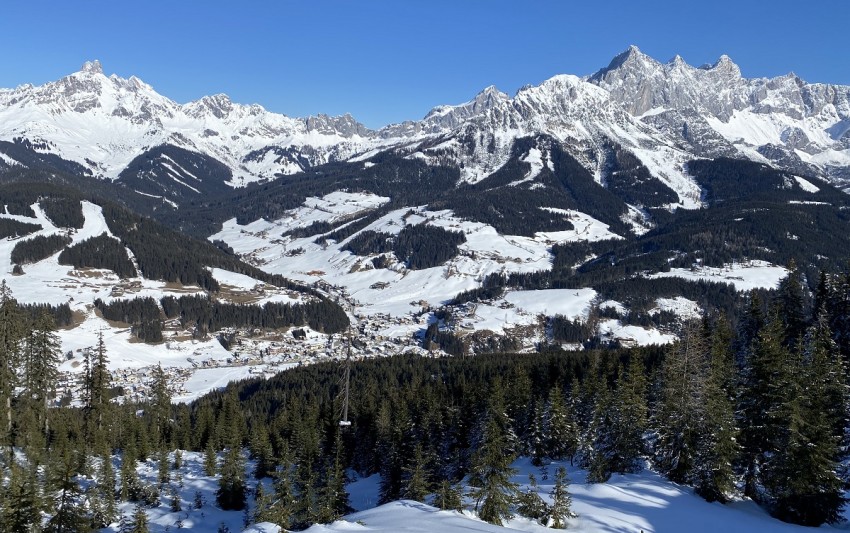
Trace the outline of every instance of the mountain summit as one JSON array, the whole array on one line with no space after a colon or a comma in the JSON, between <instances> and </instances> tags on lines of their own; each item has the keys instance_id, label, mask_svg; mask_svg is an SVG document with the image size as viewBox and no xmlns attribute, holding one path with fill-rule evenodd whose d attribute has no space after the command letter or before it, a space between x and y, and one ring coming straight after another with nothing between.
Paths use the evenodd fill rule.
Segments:
<instances>
[{"instance_id":1,"label":"mountain summit","mask_svg":"<svg viewBox=\"0 0 850 533\"><path fill-rule=\"evenodd\" d=\"M605 182L611 145L627 148L663 183L677 192L680 205L697 205L690 197L697 194L682 165L693 157L742 157L804 174L824 177L844 186L850 181L850 86L806 83L793 75L751 79L742 76L740 68L725 54L710 66L694 67L678 56L663 64L631 46L594 74L584 78L558 74L536 86L525 86L512 97L490 85L464 104L435 106L423 119L370 130L350 116L293 118L265 110L261 105L240 105L221 93L180 105L135 77L105 76L99 60L86 62L80 71L42 86L25 85L0 91L0 142L28 144L63 161L60 169L126 182L136 190L177 201L221 187L235 187L292 174L329 162L348 160L391 149L429 162L459 166L462 182L476 182L497 171L508 160L516 139L531 135L545 135L555 139L601 181ZM44 156L0 145L0 169L46 165Z\"/></svg>"}]
</instances>

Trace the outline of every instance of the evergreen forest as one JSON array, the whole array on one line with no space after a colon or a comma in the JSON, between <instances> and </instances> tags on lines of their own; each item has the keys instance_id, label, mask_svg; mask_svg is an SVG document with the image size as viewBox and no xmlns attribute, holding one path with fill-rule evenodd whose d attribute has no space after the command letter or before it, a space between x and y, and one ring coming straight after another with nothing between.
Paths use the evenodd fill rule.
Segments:
<instances>
[{"instance_id":1,"label":"evergreen forest","mask_svg":"<svg viewBox=\"0 0 850 533\"><path fill-rule=\"evenodd\" d=\"M522 455L541 465L557 459L587 469L589 482L603 482L616 473L636 472L650 466L674 482L688 485L708 501L727 502L740 497L752 498L780 520L811 526L838 522L845 500L848 421L848 358L850 354L850 274L822 274L812 298L808 298L799 274L794 270L773 294L746 296L736 327L720 312L686 324L681 341L664 347L483 355L472 358L401 355L362 361L351 366L350 426L340 426L340 363L323 363L292 369L270 379L240 381L189 404L172 404L168 375L155 368L149 398L142 403L114 403L107 352L102 340L88 350L80 379L81 405L61 407L54 390L60 354L54 314L48 309L25 311L5 286L0 287L0 420L0 462L4 472L0 503L3 531L19 531L22 523L43 531L89 531L117 521L118 502L134 502L140 512L124 519L128 528L144 520L144 509L172 498L181 451L204 452L207 467L218 479L216 503L221 509L246 510L247 521L270 521L292 530L337 519L350 509L345 486L347 473L380 474L380 502L404 498L426 501L451 510L465 495L483 520L498 524L516 512L561 527L570 513L567 473L559 471L556 504L544 505L510 481L514 459ZM152 458L159 464L158 484L141 482L134 468L140 460ZM120 311L144 319L156 303L141 301ZM256 488L262 478L271 478L272 494ZM557 331L567 337L575 326L562 320Z\"/></svg>"}]
</instances>

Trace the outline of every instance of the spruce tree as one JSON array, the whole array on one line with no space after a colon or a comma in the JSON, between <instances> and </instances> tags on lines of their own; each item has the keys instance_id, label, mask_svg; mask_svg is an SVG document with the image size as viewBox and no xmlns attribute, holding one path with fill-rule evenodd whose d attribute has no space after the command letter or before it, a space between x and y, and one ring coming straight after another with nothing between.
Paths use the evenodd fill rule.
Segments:
<instances>
[{"instance_id":1,"label":"spruce tree","mask_svg":"<svg viewBox=\"0 0 850 533\"><path fill-rule=\"evenodd\" d=\"M291 526L295 505L295 500L291 477L292 473L292 468L288 458L289 455L288 450L285 449L277 469L274 473L273 493L265 515L267 520L278 525L284 529L289 529Z\"/></svg>"},{"instance_id":2,"label":"spruce tree","mask_svg":"<svg viewBox=\"0 0 850 533\"><path fill-rule=\"evenodd\" d=\"M443 510L450 510L461 511L463 506L462 498L462 494L458 487L452 484L450 480L444 478L440 483L434 501L434 505Z\"/></svg>"},{"instance_id":3,"label":"spruce tree","mask_svg":"<svg viewBox=\"0 0 850 533\"><path fill-rule=\"evenodd\" d=\"M430 477L421 444L416 444L411 462L404 470L404 483L402 493L403 498L421 502L424 502L426 497L431 491L431 486Z\"/></svg>"},{"instance_id":4,"label":"spruce tree","mask_svg":"<svg viewBox=\"0 0 850 533\"><path fill-rule=\"evenodd\" d=\"M737 439L738 432L735 420L735 393L733 379L733 354L731 348L731 332L727 321L721 317L716 323L710 341L710 363L704 391L704 409L701 421L701 428L692 477L696 492L710 502L717 501L726 502L735 489L735 474L733 466L737 460L740 449Z\"/></svg>"},{"instance_id":5,"label":"spruce tree","mask_svg":"<svg viewBox=\"0 0 850 533\"><path fill-rule=\"evenodd\" d=\"M149 533L148 518L144 506L137 504L134 509L129 529L129 533Z\"/></svg>"},{"instance_id":6,"label":"spruce tree","mask_svg":"<svg viewBox=\"0 0 850 533\"><path fill-rule=\"evenodd\" d=\"M567 519L577 516L571 511L572 500L568 490L569 482L566 469L562 466L556 470L555 479L555 484L550 494L552 500L552 504L550 508L551 527L557 529L565 529L567 526Z\"/></svg>"},{"instance_id":7,"label":"spruce tree","mask_svg":"<svg viewBox=\"0 0 850 533\"><path fill-rule=\"evenodd\" d=\"M556 384L551 390L548 397L547 444L548 454L551 459L558 460L569 458L571 465L579 447L579 430L573 409L566 403L560 388Z\"/></svg>"},{"instance_id":8,"label":"spruce tree","mask_svg":"<svg viewBox=\"0 0 850 533\"><path fill-rule=\"evenodd\" d=\"M470 495L475 502L475 508L482 520L497 525L502 525L503 520L511 516L511 506L515 502L518 486L510 479L517 471L510 465L515 458L511 436L510 421L505 413L499 384L492 386L489 406L487 411L482 441L473 456L469 482L471 486Z\"/></svg>"},{"instance_id":9,"label":"spruce tree","mask_svg":"<svg viewBox=\"0 0 850 533\"><path fill-rule=\"evenodd\" d=\"M25 320L4 279L0 285L0 445L6 446L7 464L11 461L12 454L13 438L12 428L13 424L12 401L15 389L18 383L17 370L20 364L21 354L21 343L25 335L26 327Z\"/></svg>"},{"instance_id":10,"label":"spruce tree","mask_svg":"<svg viewBox=\"0 0 850 533\"><path fill-rule=\"evenodd\" d=\"M335 440L333 460L327 466L325 470L325 477L320 496L321 502L319 514L319 522L330 523L342 517L349 507L348 493L345 488L346 477L342 460L342 445L341 434L337 430Z\"/></svg>"},{"instance_id":11,"label":"spruce tree","mask_svg":"<svg viewBox=\"0 0 850 533\"><path fill-rule=\"evenodd\" d=\"M153 371L150 396L148 401L152 426L152 440L157 451L164 451L168 449L171 438L171 423L170 425L172 406L167 374L162 369L161 365L157 365Z\"/></svg>"},{"instance_id":12,"label":"spruce tree","mask_svg":"<svg viewBox=\"0 0 850 533\"><path fill-rule=\"evenodd\" d=\"M657 468L672 481L680 483L691 483L697 459L698 439L702 430L701 421L705 398L705 382L707 371L709 346L704 331L698 322L692 321L686 325L682 339L666 353L661 376L661 398L655 414L654 426L658 434L654 459Z\"/></svg>"},{"instance_id":13,"label":"spruce tree","mask_svg":"<svg viewBox=\"0 0 850 533\"><path fill-rule=\"evenodd\" d=\"M797 386L793 378L792 354L783 344L785 337L784 324L775 309L753 343L752 353L745 362L744 379L740 389L738 410L741 441L741 461L744 483L744 494L758 501L763 498L758 489L770 474L766 460L773 451L780 448L788 423L790 401Z\"/></svg>"},{"instance_id":14,"label":"spruce tree","mask_svg":"<svg viewBox=\"0 0 850 533\"><path fill-rule=\"evenodd\" d=\"M827 523L835 523L842 519L842 508L846 502L842 480L838 474L842 458L846 458L846 452L841 446L843 431L835 417L843 418L834 404L846 405L845 379L839 351L832 339L825 317L821 317L809 335L807 361L797 374L800 384L788 402L788 426L781 445L767 463L770 468L765 483L772 499L774 515L783 520L814 527Z\"/></svg>"},{"instance_id":15,"label":"spruce tree","mask_svg":"<svg viewBox=\"0 0 850 533\"><path fill-rule=\"evenodd\" d=\"M39 427L45 436L49 433L48 409L50 399L55 389L58 373L59 355L62 348L58 337L55 332L55 325L52 315L45 311L40 314L31 327L25 343L24 372L24 390L26 395L31 401L31 408L36 416Z\"/></svg>"},{"instance_id":16,"label":"spruce tree","mask_svg":"<svg viewBox=\"0 0 850 533\"><path fill-rule=\"evenodd\" d=\"M550 507L542 498L539 494L539 487L533 474L529 474L529 482L526 490L518 494L517 499L517 511L520 515L532 520L535 520L544 525L548 522L550 511Z\"/></svg>"},{"instance_id":17,"label":"spruce tree","mask_svg":"<svg viewBox=\"0 0 850 533\"><path fill-rule=\"evenodd\" d=\"M216 493L217 503L222 510L243 510L246 504L245 463L241 448L237 443L233 442L225 451L219 478L219 487Z\"/></svg>"},{"instance_id":18,"label":"spruce tree","mask_svg":"<svg viewBox=\"0 0 850 533\"><path fill-rule=\"evenodd\" d=\"M41 523L41 511L43 504L40 499L38 487L39 483L35 472L24 468L14 460L8 469L9 475L6 487L0 486L0 491L4 491L5 505L0 505L0 519L2 531L28 533Z\"/></svg>"}]
</instances>

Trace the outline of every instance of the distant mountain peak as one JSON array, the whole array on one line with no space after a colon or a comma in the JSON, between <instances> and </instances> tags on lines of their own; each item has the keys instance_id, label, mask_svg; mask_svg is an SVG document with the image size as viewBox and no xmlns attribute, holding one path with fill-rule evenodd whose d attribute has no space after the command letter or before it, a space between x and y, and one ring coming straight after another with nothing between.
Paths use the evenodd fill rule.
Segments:
<instances>
[{"instance_id":1,"label":"distant mountain peak","mask_svg":"<svg viewBox=\"0 0 850 533\"><path fill-rule=\"evenodd\" d=\"M87 61L83 64L81 68L81 72L95 74L103 74L102 63L96 59L91 61Z\"/></svg>"},{"instance_id":2,"label":"distant mountain peak","mask_svg":"<svg viewBox=\"0 0 850 533\"><path fill-rule=\"evenodd\" d=\"M724 54L719 57L717 61L705 70L715 71L734 77L741 77L741 72L739 66L735 63L732 60L728 55Z\"/></svg>"}]
</instances>

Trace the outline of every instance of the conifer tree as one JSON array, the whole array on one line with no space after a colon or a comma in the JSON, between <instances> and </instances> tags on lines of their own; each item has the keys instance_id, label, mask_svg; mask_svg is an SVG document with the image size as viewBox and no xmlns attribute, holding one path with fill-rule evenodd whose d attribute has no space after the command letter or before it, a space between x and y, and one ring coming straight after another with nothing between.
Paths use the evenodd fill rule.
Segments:
<instances>
[{"instance_id":1,"label":"conifer tree","mask_svg":"<svg viewBox=\"0 0 850 533\"><path fill-rule=\"evenodd\" d=\"M115 521L119 514L116 499L116 477L111 455L106 451L101 457L99 468L99 472L96 490L102 505L100 517L96 517L94 521L102 524L102 528Z\"/></svg>"},{"instance_id":2,"label":"conifer tree","mask_svg":"<svg viewBox=\"0 0 850 533\"><path fill-rule=\"evenodd\" d=\"M55 324L52 316L45 310L38 317L33 324L26 338L24 355L24 390L26 395L31 402L31 408L34 412L39 426L45 436L49 431L48 412L50 398L54 390L58 375L59 354L61 347L59 339L55 332Z\"/></svg>"},{"instance_id":3,"label":"conifer tree","mask_svg":"<svg viewBox=\"0 0 850 533\"><path fill-rule=\"evenodd\" d=\"M265 516L267 520L278 525L282 528L289 529L291 525L295 506L295 500L291 477L292 468L288 458L289 452L285 449L277 470L274 473L273 495L267 509Z\"/></svg>"},{"instance_id":4,"label":"conifer tree","mask_svg":"<svg viewBox=\"0 0 850 533\"><path fill-rule=\"evenodd\" d=\"M526 442L526 449L531 457L531 461L534 466L542 466L547 455L547 445L549 442L546 436L547 426L546 413L542 403L539 399L531 403L533 406L531 410L530 425Z\"/></svg>"},{"instance_id":5,"label":"conifer tree","mask_svg":"<svg viewBox=\"0 0 850 533\"><path fill-rule=\"evenodd\" d=\"M164 451L168 449L168 445L171 439L171 395L168 384L168 378L161 365L157 365L153 371L151 390L149 401L149 408L151 412L152 426L152 440L157 451Z\"/></svg>"},{"instance_id":6,"label":"conifer tree","mask_svg":"<svg viewBox=\"0 0 850 533\"><path fill-rule=\"evenodd\" d=\"M111 384L111 376L108 369L108 359L102 330L98 334L98 340L94 349L86 352L86 370L84 393L84 410L86 421L86 428L87 440L91 445L91 449L97 450L102 448L107 439L103 422L108 419L109 403L109 391Z\"/></svg>"},{"instance_id":7,"label":"conifer tree","mask_svg":"<svg viewBox=\"0 0 850 533\"><path fill-rule=\"evenodd\" d=\"M686 325L682 339L666 354L662 371L661 399L655 413L655 427L658 435L655 453L655 463L661 472L674 482L687 483L691 481L697 459L697 442L702 428L700 423L705 399L705 389L704 384L707 372L709 346L703 330L698 322L692 321Z\"/></svg>"},{"instance_id":8,"label":"conifer tree","mask_svg":"<svg viewBox=\"0 0 850 533\"><path fill-rule=\"evenodd\" d=\"M775 309L753 343L752 353L745 363L744 378L739 397L738 413L742 449L741 456L744 484L744 494L758 501L763 499L757 488L769 474L769 467L764 463L767 456L782 445L782 436L788 425L790 401L797 386L793 378L792 354L783 344L785 337L784 324Z\"/></svg>"},{"instance_id":9,"label":"conifer tree","mask_svg":"<svg viewBox=\"0 0 850 533\"><path fill-rule=\"evenodd\" d=\"M434 505L443 510L454 510L458 511L462 510L463 504L461 491L447 479L443 479L440 483L434 501Z\"/></svg>"},{"instance_id":10,"label":"conifer tree","mask_svg":"<svg viewBox=\"0 0 850 533\"><path fill-rule=\"evenodd\" d=\"M548 424L547 447L550 458L557 460L569 458L571 465L579 447L579 430L573 409L566 403L560 388L556 384L549 393L548 402Z\"/></svg>"},{"instance_id":11,"label":"conifer tree","mask_svg":"<svg viewBox=\"0 0 850 533\"><path fill-rule=\"evenodd\" d=\"M424 502L426 497L431 491L431 484L429 478L428 470L421 444L417 443L414 449L414 453L410 464L405 468L404 483L402 494L403 498L421 502Z\"/></svg>"},{"instance_id":12,"label":"conifer tree","mask_svg":"<svg viewBox=\"0 0 850 533\"><path fill-rule=\"evenodd\" d=\"M835 430L842 425L836 422L836 416L843 418L833 401L846 406L846 390L844 386L844 370L837 347L832 340L825 317L821 317L809 335L807 365L796 369L800 384L789 399L788 411L788 426L781 441L781 445L767 463L768 471L764 482L773 501L774 515L783 520L813 527L842 520L841 511L846 501L843 484L838 472L841 460L847 455L840 445L844 429Z\"/></svg>"},{"instance_id":13,"label":"conifer tree","mask_svg":"<svg viewBox=\"0 0 850 533\"><path fill-rule=\"evenodd\" d=\"M643 362L639 353L632 353L628 370L624 377L621 367L614 407L616 417L614 454L611 467L614 472L621 473L633 473L641 470L641 458L644 452L643 436L647 428L647 416L646 391L647 387Z\"/></svg>"},{"instance_id":14,"label":"conifer tree","mask_svg":"<svg viewBox=\"0 0 850 533\"><path fill-rule=\"evenodd\" d=\"M120 495L122 500L127 501L135 501L140 498L141 490L141 485L136 468L137 464L136 448L134 439L130 438L123 449L120 471Z\"/></svg>"},{"instance_id":15,"label":"conifer tree","mask_svg":"<svg viewBox=\"0 0 850 533\"><path fill-rule=\"evenodd\" d=\"M218 507L224 510L244 510L246 502L245 460L240 446L234 442L225 451L219 478L219 487L216 494Z\"/></svg>"},{"instance_id":16,"label":"conifer tree","mask_svg":"<svg viewBox=\"0 0 850 533\"><path fill-rule=\"evenodd\" d=\"M735 414L733 374L733 354L731 348L731 331L724 317L717 320L710 338L710 362L704 392L704 410L702 416L693 474L691 475L696 491L708 501L726 502L735 489L735 474L733 466L737 460L740 449L737 439L738 432L735 420Z\"/></svg>"},{"instance_id":17,"label":"conifer tree","mask_svg":"<svg viewBox=\"0 0 850 533\"><path fill-rule=\"evenodd\" d=\"M40 498L36 473L30 469L24 468L14 460L9 467L9 475L6 487L0 486L0 491L4 492L5 505L0 505L0 524L3 531L28 533L35 527L40 526L41 520L41 511L43 504Z\"/></svg>"},{"instance_id":18,"label":"conifer tree","mask_svg":"<svg viewBox=\"0 0 850 533\"><path fill-rule=\"evenodd\" d=\"M25 335L25 320L4 279L0 285L0 411L0 445L7 446L7 464L11 461L13 441L12 425L13 423L12 400L18 380L16 370L19 366L21 355L21 342Z\"/></svg>"},{"instance_id":19,"label":"conifer tree","mask_svg":"<svg viewBox=\"0 0 850 533\"><path fill-rule=\"evenodd\" d=\"M149 533L148 517L144 507L140 504L137 504L134 509L129 529L129 533Z\"/></svg>"},{"instance_id":20,"label":"conifer tree","mask_svg":"<svg viewBox=\"0 0 850 533\"><path fill-rule=\"evenodd\" d=\"M511 516L511 507L515 500L518 488L511 478L517 471L510 465L515 458L510 431L510 421L504 411L504 405L500 389L501 385L497 383L491 389L491 395L486 417L482 441L473 456L470 477L471 490L470 495L475 502L476 510L482 520L497 525L502 525L503 520Z\"/></svg>"},{"instance_id":21,"label":"conifer tree","mask_svg":"<svg viewBox=\"0 0 850 533\"><path fill-rule=\"evenodd\" d=\"M348 494L345 488L346 477L342 461L342 443L341 434L337 429L335 440L333 461L326 468L326 473L320 496L321 500L319 521L325 523L332 522L342 517L348 508Z\"/></svg>"},{"instance_id":22,"label":"conifer tree","mask_svg":"<svg viewBox=\"0 0 850 533\"><path fill-rule=\"evenodd\" d=\"M215 476L218 470L218 456L211 439L209 440L205 449L204 462L204 472L206 475L211 477Z\"/></svg>"},{"instance_id":23,"label":"conifer tree","mask_svg":"<svg viewBox=\"0 0 850 533\"><path fill-rule=\"evenodd\" d=\"M576 515L571 511L572 500L568 490L569 482L566 469L562 466L556 470L555 480L555 484L550 494L552 500L552 504L550 508L551 523L551 527L557 529L565 529L567 526L567 518L574 518Z\"/></svg>"},{"instance_id":24,"label":"conifer tree","mask_svg":"<svg viewBox=\"0 0 850 533\"><path fill-rule=\"evenodd\" d=\"M533 474L529 474L529 482L526 490L518 494L517 499L517 511L520 515L530 519L535 520L544 525L548 522L550 511L550 507L542 498L539 494L539 487Z\"/></svg>"}]
</instances>

